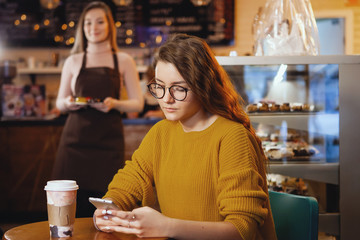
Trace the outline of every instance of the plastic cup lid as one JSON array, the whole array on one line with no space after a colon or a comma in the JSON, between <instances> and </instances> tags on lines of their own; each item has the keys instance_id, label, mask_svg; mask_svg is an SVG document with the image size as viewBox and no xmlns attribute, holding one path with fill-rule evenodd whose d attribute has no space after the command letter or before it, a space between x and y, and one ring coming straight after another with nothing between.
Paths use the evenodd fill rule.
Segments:
<instances>
[{"instance_id":1,"label":"plastic cup lid","mask_svg":"<svg viewBox=\"0 0 360 240\"><path fill-rule=\"evenodd\" d=\"M50 191L70 191L79 189L79 187L76 183L76 181L72 180L54 180L52 181L48 181L47 184L44 189Z\"/></svg>"}]
</instances>

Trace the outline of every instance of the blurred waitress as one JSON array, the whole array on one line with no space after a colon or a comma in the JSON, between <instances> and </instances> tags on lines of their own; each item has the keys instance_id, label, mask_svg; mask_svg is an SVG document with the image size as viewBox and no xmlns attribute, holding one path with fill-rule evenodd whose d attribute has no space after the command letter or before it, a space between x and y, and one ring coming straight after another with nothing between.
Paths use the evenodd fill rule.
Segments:
<instances>
[{"instance_id":1,"label":"blurred waitress","mask_svg":"<svg viewBox=\"0 0 360 240\"><path fill-rule=\"evenodd\" d=\"M62 135L55 162L53 179L69 179L76 180L80 188L78 194L77 217L92 216L93 210L88 201L89 196L102 197L107 189L107 185L118 169L124 167L124 138L121 112L138 112L142 110L143 104L143 98L139 82L138 74L134 60L128 54L118 51L116 40L116 31L111 11L105 3L96 1L89 4L85 7L79 19L76 34L76 40L70 55L65 61L61 76L61 80L56 105L61 111L69 113ZM123 85L125 85L128 96L127 100L120 100L120 93Z\"/></svg>"}]
</instances>

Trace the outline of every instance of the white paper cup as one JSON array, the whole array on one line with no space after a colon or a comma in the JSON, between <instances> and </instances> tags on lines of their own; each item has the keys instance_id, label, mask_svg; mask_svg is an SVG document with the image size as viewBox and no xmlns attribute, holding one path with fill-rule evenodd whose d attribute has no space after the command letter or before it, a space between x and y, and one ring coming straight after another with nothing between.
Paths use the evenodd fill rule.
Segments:
<instances>
[{"instance_id":1,"label":"white paper cup","mask_svg":"<svg viewBox=\"0 0 360 240\"><path fill-rule=\"evenodd\" d=\"M28 68L32 68L31 69L35 68L36 64L36 62L35 57L29 57L28 60Z\"/></svg>"},{"instance_id":2,"label":"white paper cup","mask_svg":"<svg viewBox=\"0 0 360 240\"><path fill-rule=\"evenodd\" d=\"M44 189L46 190L47 198L47 203L48 217L50 228L50 233L51 237L59 238L70 237L73 235L73 226L75 221L76 205L76 197L77 189L79 188L75 181L71 180L55 180L53 181L48 181Z\"/></svg>"}]
</instances>

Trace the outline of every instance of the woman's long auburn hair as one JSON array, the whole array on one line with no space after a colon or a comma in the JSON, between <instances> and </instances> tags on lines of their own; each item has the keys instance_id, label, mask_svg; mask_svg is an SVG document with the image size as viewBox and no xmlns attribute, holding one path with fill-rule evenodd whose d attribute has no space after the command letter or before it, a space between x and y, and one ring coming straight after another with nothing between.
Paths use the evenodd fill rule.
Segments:
<instances>
[{"instance_id":1,"label":"woman's long auburn hair","mask_svg":"<svg viewBox=\"0 0 360 240\"><path fill-rule=\"evenodd\" d=\"M82 53L80 52L85 52L88 44L88 41L85 35L84 30L83 31L84 27L85 16L88 12L89 11L93 9L102 9L105 13L109 28L109 34L108 39L110 42L110 46L111 44L112 51L117 52L118 50L117 42L116 37L116 30L114 21L111 10L110 10L109 6L104 3L104 2L99 1L95 1L90 3L83 9L83 10L78 21L75 36L75 42L73 47L71 51L71 54Z\"/></svg>"},{"instance_id":2,"label":"woman's long auburn hair","mask_svg":"<svg viewBox=\"0 0 360 240\"><path fill-rule=\"evenodd\" d=\"M254 129L251 125L250 120L243 108L244 101L235 89L229 77L226 72L217 61L209 46L203 39L185 34L174 34L159 48L154 58L154 67L159 61L173 64L181 75L206 111L212 114L219 115L227 119L241 123L247 128L257 141L260 149L263 154L261 141L257 136Z\"/></svg>"}]
</instances>

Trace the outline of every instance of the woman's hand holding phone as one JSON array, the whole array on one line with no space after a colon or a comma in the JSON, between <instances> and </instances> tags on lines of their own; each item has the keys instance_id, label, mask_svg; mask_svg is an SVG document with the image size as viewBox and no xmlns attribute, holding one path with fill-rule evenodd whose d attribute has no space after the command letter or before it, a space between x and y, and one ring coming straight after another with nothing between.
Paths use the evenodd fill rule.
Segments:
<instances>
[{"instance_id":1,"label":"woman's hand holding phone","mask_svg":"<svg viewBox=\"0 0 360 240\"><path fill-rule=\"evenodd\" d=\"M122 211L113 201L109 199L105 199L95 198L90 197L89 200L97 209L94 214L94 223L96 228L101 231L108 232L112 232L116 231L119 232L136 234L135 229L134 223L136 219L135 214L130 211Z\"/></svg>"},{"instance_id":2,"label":"woman's hand holding phone","mask_svg":"<svg viewBox=\"0 0 360 240\"><path fill-rule=\"evenodd\" d=\"M167 236L166 230L170 222L170 219L159 212L149 207L142 207L135 209L132 211L125 211L112 209L113 205L109 203L99 203L95 201L94 205L98 207L94 214L94 223L98 230L105 232L120 232L128 234L134 234L140 237L162 237Z\"/></svg>"},{"instance_id":3,"label":"woman's hand holding phone","mask_svg":"<svg viewBox=\"0 0 360 240\"><path fill-rule=\"evenodd\" d=\"M89 200L96 208L106 210L120 210L120 209L113 201L109 199L105 199L89 197Z\"/></svg>"},{"instance_id":4,"label":"woman's hand holding phone","mask_svg":"<svg viewBox=\"0 0 360 240\"><path fill-rule=\"evenodd\" d=\"M105 232L112 232L114 231L110 230L109 226L113 226L117 224L111 221L113 211L120 210L120 209L113 201L109 199L105 199L89 197L89 201L97 208L95 212L94 213L93 219L95 227L99 230Z\"/></svg>"}]
</instances>

